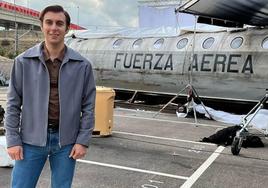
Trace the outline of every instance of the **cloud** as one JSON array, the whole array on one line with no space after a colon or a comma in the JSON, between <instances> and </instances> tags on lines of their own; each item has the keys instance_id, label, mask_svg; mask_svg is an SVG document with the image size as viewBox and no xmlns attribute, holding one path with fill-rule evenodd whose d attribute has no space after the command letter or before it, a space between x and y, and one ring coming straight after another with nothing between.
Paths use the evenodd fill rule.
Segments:
<instances>
[{"instance_id":1,"label":"cloud","mask_svg":"<svg viewBox=\"0 0 268 188\"><path fill-rule=\"evenodd\" d=\"M49 5L58 4L64 7L69 13L71 17L72 23L78 24L85 27L96 26L125 26L134 27L138 25L138 5L137 0L74 0L72 1L64 0L16 0L16 4L34 9L40 11L45 7ZM5 0L13 4L14 0Z\"/></svg>"},{"instance_id":2,"label":"cloud","mask_svg":"<svg viewBox=\"0 0 268 188\"><path fill-rule=\"evenodd\" d=\"M138 16L138 11L137 2L134 0L98 0L99 4L97 7L94 3L95 0L91 1L88 1L88 4L84 6L83 7L81 12L83 12L83 17L87 18L84 23L89 26L92 25L97 25L116 26L137 26L137 22L135 25L135 22L129 22L129 20L131 20Z\"/></svg>"}]
</instances>

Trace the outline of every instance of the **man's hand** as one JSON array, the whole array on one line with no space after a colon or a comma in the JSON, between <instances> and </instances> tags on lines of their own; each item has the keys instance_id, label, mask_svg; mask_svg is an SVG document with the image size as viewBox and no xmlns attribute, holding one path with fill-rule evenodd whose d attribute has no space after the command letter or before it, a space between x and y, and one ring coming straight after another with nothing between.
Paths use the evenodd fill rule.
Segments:
<instances>
[{"instance_id":1,"label":"man's hand","mask_svg":"<svg viewBox=\"0 0 268 188\"><path fill-rule=\"evenodd\" d=\"M80 144L75 144L72 149L71 153L70 153L69 157L71 157L76 160L77 159L83 158L86 154L87 150L87 147L84 146Z\"/></svg>"},{"instance_id":2,"label":"man's hand","mask_svg":"<svg viewBox=\"0 0 268 188\"><path fill-rule=\"evenodd\" d=\"M7 148L8 155L10 156L12 160L23 160L23 150L22 146L15 146Z\"/></svg>"}]
</instances>

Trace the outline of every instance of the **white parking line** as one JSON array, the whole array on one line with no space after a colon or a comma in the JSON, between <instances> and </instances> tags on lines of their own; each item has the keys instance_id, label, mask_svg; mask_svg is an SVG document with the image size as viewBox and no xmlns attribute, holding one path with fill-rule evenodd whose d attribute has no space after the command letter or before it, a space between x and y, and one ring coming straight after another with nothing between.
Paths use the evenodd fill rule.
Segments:
<instances>
[{"instance_id":1,"label":"white parking line","mask_svg":"<svg viewBox=\"0 0 268 188\"><path fill-rule=\"evenodd\" d=\"M167 177L178 179L180 179L187 180L188 178L189 177L175 175L171 174L164 173L153 171L146 170L135 168L123 166L110 164L106 163L103 163L92 161L78 159L77 161L83 163L85 163L95 165L107 167L113 168L126 170L131 171L144 173L157 175Z\"/></svg>"},{"instance_id":2,"label":"white parking line","mask_svg":"<svg viewBox=\"0 0 268 188\"><path fill-rule=\"evenodd\" d=\"M160 137L148 135L139 134L126 132L116 131L111 131L114 133L128 135L141 137L150 138L165 140L173 141L182 142L197 144L204 145L209 145L214 146L216 145L212 143L200 142L192 141L188 140L176 139L174 138Z\"/></svg>"},{"instance_id":3,"label":"white parking line","mask_svg":"<svg viewBox=\"0 0 268 188\"><path fill-rule=\"evenodd\" d=\"M216 159L225 148L226 147L220 146L219 146L209 158L194 172L190 177L180 188L190 188L204 172Z\"/></svg>"},{"instance_id":4,"label":"white parking line","mask_svg":"<svg viewBox=\"0 0 268 188\"><path fill-rule=\"evenodd\" d=\"M162 119L152 118L148 118L139 116L135 116L119 115L113 115L116 117L130 118L135 119L140 119L154 121L166 122L180 124L187 124L197 126L212 127L219 128L223 128L223 126L216 125L204 124L199 123L195 123L180 121L175 121Z\"/></svg>"}]
</instances>

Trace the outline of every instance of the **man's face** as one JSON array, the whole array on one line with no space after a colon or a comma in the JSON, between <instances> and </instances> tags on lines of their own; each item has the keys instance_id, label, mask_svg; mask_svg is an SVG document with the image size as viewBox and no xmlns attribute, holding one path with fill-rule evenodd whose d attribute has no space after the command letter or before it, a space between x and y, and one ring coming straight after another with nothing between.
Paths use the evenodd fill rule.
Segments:
<instances>
[{"instance_id":1,"label":"man's face","mask_svg":"<svg viewBox=\"0 0 268 188\"><path fill-rule=\"evenodd\" d=\"M63 43L64 43L64 38L65 34L69 31L66 28L66 20L65 16L63 12L53 13L55 12L47 12L44 16L43 22L41 28L44 35L45 39L46 42L53 45L57 45Z\"/></svg>"}]
</instances>

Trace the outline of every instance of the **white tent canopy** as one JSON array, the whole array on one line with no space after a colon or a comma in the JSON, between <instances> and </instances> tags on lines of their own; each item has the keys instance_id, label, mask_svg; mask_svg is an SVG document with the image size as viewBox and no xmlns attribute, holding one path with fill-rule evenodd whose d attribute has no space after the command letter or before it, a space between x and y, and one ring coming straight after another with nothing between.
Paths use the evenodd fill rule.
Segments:
<instances>
[{"instance_id":1,"label":"white tent canopy","mask_svg":"<svg viewBox=\"0 0 268 188\"><path fill-rule=\"evenodd\" d=\"M66 38L71 37L84 39L91 38L104 38L113 37L132 38L136 38L157 37L165 37L178 36L184 33L190 32L194 32L194 26L189 26L187 27L183 27L179 28L169 27L147 28L102 28L83 30L69 31L69 32L66 36ZM196 32L217 32L233 30L236 28L230 29L228 29L224 27L215 26L211 25L203 24L197 24L196 27Z\"/></svg>"}]
</instances>

